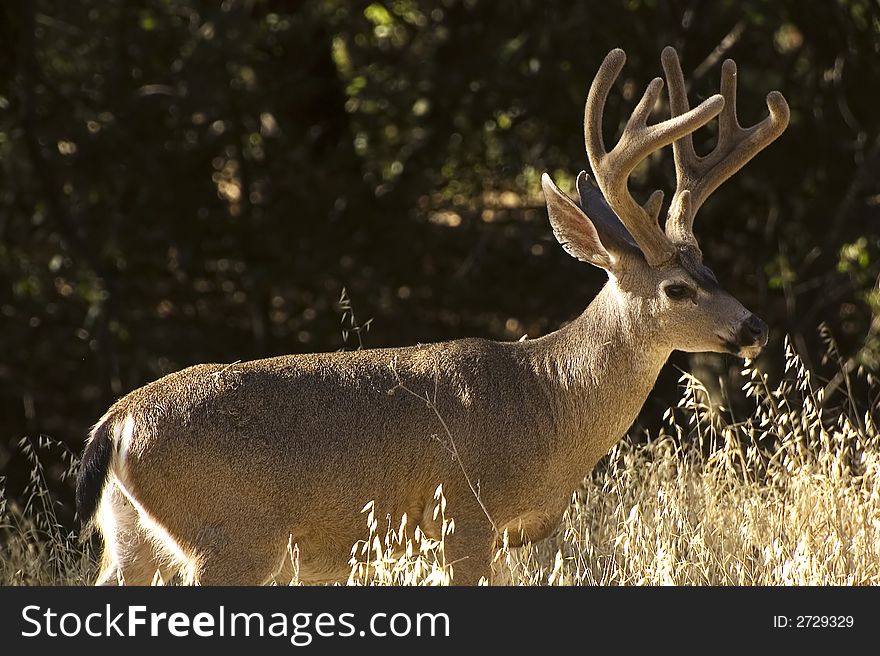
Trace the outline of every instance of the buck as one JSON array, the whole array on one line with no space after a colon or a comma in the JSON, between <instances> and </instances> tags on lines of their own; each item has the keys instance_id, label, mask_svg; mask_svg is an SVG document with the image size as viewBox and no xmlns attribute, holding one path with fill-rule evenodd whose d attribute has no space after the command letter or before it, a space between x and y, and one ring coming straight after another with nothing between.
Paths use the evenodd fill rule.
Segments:
<instances>
[{"instance_id":1,"label":"buck","mask_svg":"<svg viewBox=\"0 0 880 656\"><path fill-rule=\"evenodd\" d=\"M577 179L578 203L563 194L545 173L542 183L554 236L570 255L606 270L608 282L579 317L545 337L510 343L473 339L399 348L291 355L241 363L195 365L137 389L115 403L92 430L77 483L77 509L86 531L97 524L105 544L98 584L145 584L180 573L186 582L202 584L256 584L288 580L293 574L289 545L298 546L300 581L329 582L347 578L352 544L365 537L364 503L373 500L377 512L406 520L406 530L436 537L441 529L433 513L435 488L441 483L456 527L445 545L455 584L473 584L489 574L493 551L505 535L513 547L552 534L581 481L632 424L672 350L730 353L751 358L767 343L767 325L722 288L704 260L692 229L695 215L710 193L783 132L790 112L778 91L767 95L768 117L753 127L742 129L735 114L736 66L730 59L722 65L720 92L690 110L677 52L667 47L661 57L668 85L670 119L650 125L646 122L664 86L661 77L651 81L613 148L607 151L602 136L603 107L626 58L621 49L608 53L588 92L584 124L586 147L595 182L583 171ZM663 230L658 221L664 194L658 190L640 205L628 191L628 178L640 161L672 143L677 182ZM706 157L695 154L691 134L718 115L717 145Z\"/></svg>"}]
</instances>

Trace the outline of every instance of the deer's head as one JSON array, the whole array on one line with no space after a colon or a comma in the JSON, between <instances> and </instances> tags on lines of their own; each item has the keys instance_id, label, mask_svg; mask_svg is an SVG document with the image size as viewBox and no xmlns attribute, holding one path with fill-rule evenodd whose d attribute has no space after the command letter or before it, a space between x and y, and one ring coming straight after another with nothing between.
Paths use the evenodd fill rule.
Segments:
<instances>
[{"instance_id":1,"label":"deer's head","mask_svg":"<svg viewBox=\"0 0 880 656\"><path fill-rule=\"evenodd\" d=\"M569 199L545 173L542 182L554 235L570 255L606 270L621 302L632 305L640 321L650 322L657 340L671 350L727 352L753 358L767 341L767 325L721 287L713 273L703 262L703 256L693 232L694 216L709 194L782 133L788 123L789 109L781 94L774 91L767 96L769 116L753 127L741 128L736 117L736 65L731 59L723 63L720 93L689 109L683 75L675 49L667 47L661 57L668 84L671 119L649 126L646 121L664 85L661 77L652 80L631 116L616 147L607 152L602 135L602 112L610 89L625 63L625 52L616 48L606 56L591 86L586 103L584 127L587 152L596 182L583 171L577 181L579 204ZM663 231L658 222L664 194L656 190L643 206L635 202L628 189L628 178L633 169L652 152L673 143L677 183ZM716 116L720 116L716 149L704 157L695 154L691 134Z\"/></svg>"}]
</instances>

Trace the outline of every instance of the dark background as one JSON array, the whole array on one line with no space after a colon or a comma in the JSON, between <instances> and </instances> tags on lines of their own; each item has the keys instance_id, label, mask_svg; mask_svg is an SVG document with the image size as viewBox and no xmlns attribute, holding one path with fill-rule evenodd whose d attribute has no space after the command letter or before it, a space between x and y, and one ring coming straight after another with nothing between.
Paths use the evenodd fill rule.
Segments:
<instances>
[{"instance_id":1,"label":"dark background","mask_svg":"<svg viewBox=\"0 0 880 656\"><path fill-rule=\"evenodd\" d=\"M700 212L695 228L707 260L727 288L771 325L771 342L760 364L778 374L786 333L809 365L823 373L817 325L827 322L849 367L877 365L873 320L878 269L880 17L877 2L701 1L391 0L384 2L226 0L219 4L189 1L29 0L0 4L0 469L12 498L21 493L30 467L18 441L48 436L79 452L88 429L120 394L188 364L357 347L358 335L342 330L374 319L361 338L367 348L475 336L508 340L545 334L582 311L604 280L604 273L567 257L551 236L538 179L547 170L565 190L586 163L582 134L583 105L591 78L609 48L624 47L629 61L606 106L607 133L622 125L650 78L661 73L659 51L671 43L681 54L693 104L716 91L724 57L739 62L739 120L749 126L764 117L766 92L780 89L791 106L791 124L781 138L714 194ZM728 356L675 354L672 362L736 397L741 363ZM655 188L675 189L670 148L635 174L631 186L641 201ZM676 367L668 366L640 419L649 427L678 396ZM57 482L64 465L57 447L42 456L61 502L70 501L70 482ZM704 153L714 138L711 126L695 138ZM345 287L356 318L338 304Z\"/></svg>"}]
</instances>

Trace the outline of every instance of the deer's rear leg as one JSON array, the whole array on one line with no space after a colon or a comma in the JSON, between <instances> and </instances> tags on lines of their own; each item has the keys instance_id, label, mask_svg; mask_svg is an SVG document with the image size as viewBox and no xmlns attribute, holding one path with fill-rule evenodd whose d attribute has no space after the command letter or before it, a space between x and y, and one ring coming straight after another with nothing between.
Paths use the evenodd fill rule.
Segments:
<instances>
[{"instance_id":1,"label":"deer's rear leg","mask_svg":"<svg viewBox=\"0 0 880 656\"><path fill-rule=\"evenodd\" d=\"M284 569L289 559L288 548L288 539L280 535L267 535L263 533L250 533L246 531L230 531L215 527L203 530L199 538L199 543L196 572L193 583L204 586L227 585L263 585L270 581Z\"/></svg>"},{"instance_id":2,"label":"deer's rear leg","mask_svg":"<svg viewBox=\"0 0 880 656\"><path fill-rule=\"evenodd\" d=\"M158 579L165 583L180 569L180 563L176 563L170 558L161 557L161 546L156 544L149 532L143 525L137 510L122 493L116 485L111 484L107 486L97 520L99 529L104 541L101 568L96 581L96 585L149 585Z\"/></svg>"}]
</instances>

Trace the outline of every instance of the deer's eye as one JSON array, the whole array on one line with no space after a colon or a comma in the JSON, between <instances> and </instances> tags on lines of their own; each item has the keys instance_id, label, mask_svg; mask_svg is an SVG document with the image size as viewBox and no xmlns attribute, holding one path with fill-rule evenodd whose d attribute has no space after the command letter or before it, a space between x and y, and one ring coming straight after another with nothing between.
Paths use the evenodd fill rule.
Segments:
<instances>
[{"instance_id":1,"label":"deer's eye","mask_svg":"<svg viewBox=\"0 0 880 656\"><path fill-rule=\"evenodd\" d=\"M663 287L663 291L668 298L677 301L695 298L696 294L695 290L686 284L672 283Z\"/></svg>"}]
</instances>

